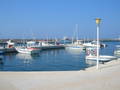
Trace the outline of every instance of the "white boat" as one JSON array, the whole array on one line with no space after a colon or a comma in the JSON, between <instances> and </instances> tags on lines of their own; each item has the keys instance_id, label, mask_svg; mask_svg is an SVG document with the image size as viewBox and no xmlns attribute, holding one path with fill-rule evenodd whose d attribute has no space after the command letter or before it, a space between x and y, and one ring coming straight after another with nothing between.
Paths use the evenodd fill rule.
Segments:
<instances>
[{"instance_id":1,"label":"white boat","mask_svg":"<svg viewBox=\"0 0 120 90\"><path fill-rule=\"evenodd\" d=\"M15 47L18 52L21 53L32 54L39 53L41 49L34 41L29 41L31 42L27 42L26 46Z\"/></svg>"},{"instance_id":2,"label":"white boat","mask_svg":"<svg viewBox=\"0 0 120 90\"><path fill-rule=\"evenodd\" d=\"M120 55L120 50L115 50L114 53L116 55Z\"/></svg>"},{"instance_id":3,"label":"white boat","mask_svg":"<svg viewBox=\"0 0 120 90\"><path fill-rule=\"evenodd\" d=\"M91 41L93 42L84 43L82 44L86 47L97 47L97 45L96 41ZM108 45L101 43L100 42L99 47L106 47Z\"/></svg>"},{"instance_id":4,"label":"white boat","mask_svg":"<svg viewBox=\"0 0 120 90\"><path fill-rule=\"evenodd\" d=\"M45 46L53 46L55 45L51 44L47 41L39 41L39 45L44 47Z\"/></svg>"},{"instance_id":5,"label":"white boat","mask_svg":"<svg viewBox=\"0 0 120 90\"><path fill-rule=\"evenodd\" d=\"M39 41L39 45L42 50L55 49L65 48L64 47L64 45L58 44L52 42L44 41Z\"/></svg>"},{"instance_id":6,"label":"white boat","mask_svg":"<svg viewBox=\"0 0 120 90\"><path fill-rule=\"evenodd\" d=\"M39 53L40 50L36 48L32 48L31 46L31 48L23 47L16 47L16 50L20 53L32 54Z\"/></svg>"},{"instance_id":7,"label":"white boat","mask_svg":"<svg viewBox=\"0 0 120 90\"><path fill-rule=\"evenodd\" d=\"M86 51L86 59L89 60L97 60L97 52L96 54L97 50L96 48L87 48ZM109 61L115 59L116 59L118 58L114 56L104 55L99 55L98 59L100 60L98 61L103 61L104 62Z\"/></svg>"},{"instance_id":8,"label":"white boat","mask_svg":"<svg viewBox=\"0 0 120 90\"><path fill-rule=\"evenodd\" d=\"M115 59L117 58L114 56L102 55L99 56L99 61L105 61L103 62L108 61ZM89 60L97 60L97 56L86 56L86 59Z\"/></svg>"},{"instance_id":9,"label":"white boat","mask_svg":"<svg viewBox=\"0 0 120 90\"><path fill-rule=\"evenodd\" d=\"M115 49L114 53L116 56L120 56L120 45L116 45L116 51Z\"/></svg>"},{"instance_id":10,"label":"white boat","mask_svg":"<svg viewBox=\"0 0 120 90\"><path fill-rule=\"evenodd\" d=\"M16 51L14 46L15 44L13 41L12 43L10 39L9 41L5 42L8 44L5 46L0 47L0 54L12 52L15 52Z\"/></svg>"},{"instance_id":11,"label":"white boat","mask_svg":"<svg viewBox=\"0 0 120 90\"><path fill-rule=\"evenodd\" d=\"M84 43L82 44L86 47L96 47L98 46L94 43L90 42L86 43ZM99 46L100 48L100 45Z\"/></svg>"},{"instance_id":12,"label":"white boat","mask_svg":"<svg viewBox=\"0 0 120 90\"><path fill-rule=\"evenodd\" d=\"M85 49L85 46L83 46L80 40L77 40L77 41L71 44L68 44L66 47L66 49L78 50L82 50Z\"/></svg>"},{"instance_id":13,"label":"white boat","mask_svg":"<svg viewBox=\"0 0 120 90\"><path fill-rule=\"evenodd\" d=\"M10 40L8 41L7 42L7 48L13 48L15 44L15 43Z\"/></svg>"},{"instance_id":14,"label":"white boat","mask_svg":"<svg viewBox=\"0 0 120 90\"><path fill-rule=\"evenodd\" d=\"M15 43L10 40L8 41L7 42L7 47L4 48L5 52L7 53L11 52L15 52L16 51L15 47Z\"/></svg>"},{"instance_id":15,"label":"white boat","mask_svg":"<svg viewBox=\"0 0 120 90\"><path fill-rule=\"evenodd\" d=\"M78 44L70 44L65 47L66 49L77 50L82 50L86 48L82 45Z\"/></svg>"},{"instance_id":16,"label":"white boat","mask_svg":"<svg viewBox=\"0 0 120 90\"><path fill-rule=\"evenodd\" d=\"M80 45L70 45L65 48L67 49L76 50L80 50L80 51L84 49L84 47Z\"/></svg>"}]
</instances>

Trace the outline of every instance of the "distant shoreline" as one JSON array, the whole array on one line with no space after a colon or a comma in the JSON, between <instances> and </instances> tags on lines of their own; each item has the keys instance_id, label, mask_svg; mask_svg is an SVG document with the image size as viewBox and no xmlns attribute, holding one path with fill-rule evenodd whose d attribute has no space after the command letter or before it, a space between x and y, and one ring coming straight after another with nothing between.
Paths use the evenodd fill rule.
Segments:
<instances>
[{"instance_id":1,"label":"distant shoreline","mask_svg":"<svg viewBox=\"0 0 120 90\"><path fill-rule=\"evenodd\" d=\"M24 40L25 41L33 41L31 40L38 41L46 41L48 40L46 39L0 39L0 43L3 43L9 40L12 40L14 42L20 42ZM105 42L120 42L120 39L100 39L100 41ZM89 40L79 39L82 41L87 41L85 42L90 41L94 41L96 39L87 39ZM55 39L49 39L48 41L55 41ZM56 40L62 40L64 39L59 39L59 38ZM71 40L70 38L69 40Z\"/></svg>"}]
</instances>

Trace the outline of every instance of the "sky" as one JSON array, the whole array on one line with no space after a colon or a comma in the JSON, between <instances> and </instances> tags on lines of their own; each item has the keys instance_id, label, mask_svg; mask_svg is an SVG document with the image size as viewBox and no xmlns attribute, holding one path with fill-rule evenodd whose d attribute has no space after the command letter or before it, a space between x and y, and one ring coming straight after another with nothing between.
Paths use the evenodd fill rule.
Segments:
<instances>
[{"instance_id":1,"label":"sky","mask_svg":"<svg viewBox=\"0 0 120 90\"><path fill-rule=\"evenodd\" d=\"M10 39L14 39L21 38L19 39L30 38L34 38L38 39L45 38L60 38L67 37L71 38L73 37L75 32L76 32L75 27L76 29L75 25L78 24L78 34L80 39L83 39L96 38L96 29L95 18L101 18L102 20L100 26L100 38L118 38L120 35L120 22L119 24L120 18L119 19L120 13L120 0L0 0L0 38L4 39L8 38Z\"/></svg>"}]
</instances>

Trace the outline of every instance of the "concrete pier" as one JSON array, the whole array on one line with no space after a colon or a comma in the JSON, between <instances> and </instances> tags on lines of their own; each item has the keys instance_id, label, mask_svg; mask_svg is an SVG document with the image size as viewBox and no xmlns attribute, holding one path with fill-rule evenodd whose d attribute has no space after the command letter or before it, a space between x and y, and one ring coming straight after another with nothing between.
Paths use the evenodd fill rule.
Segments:
<instances>
[{"instance_id":1,"label":"concrete pier","mask_svg":"<svg viewBox=\"0 0 120 90\"><path fill-rule=\"evenodd\" d=\"M119 84L120 78L119 79L120 73L120 60L114 60L112 61L107 63L103 65L103 64L98 67L100 67L97 71L96 67L87 68L86 70L74 71L59 71L41 72L5 72L0 72L0 90L91 90L120 90L120 82Z\"/></svg>"}]
</instances>

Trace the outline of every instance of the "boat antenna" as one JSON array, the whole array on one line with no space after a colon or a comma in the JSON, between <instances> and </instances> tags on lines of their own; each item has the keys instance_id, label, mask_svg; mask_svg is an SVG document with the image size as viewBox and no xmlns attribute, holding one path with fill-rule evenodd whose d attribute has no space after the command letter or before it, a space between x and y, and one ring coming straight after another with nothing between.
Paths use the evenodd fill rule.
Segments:
<instances>
[{"instance_id":1,"label":"boat antenna","mask_svg":"<svg viewBox=\"0 0 120 90\"><path fill-rule=\"evenodd\" d=\"M76 24L76 40L78 40L78 24Z\"/></svg>"}]
</instances>

